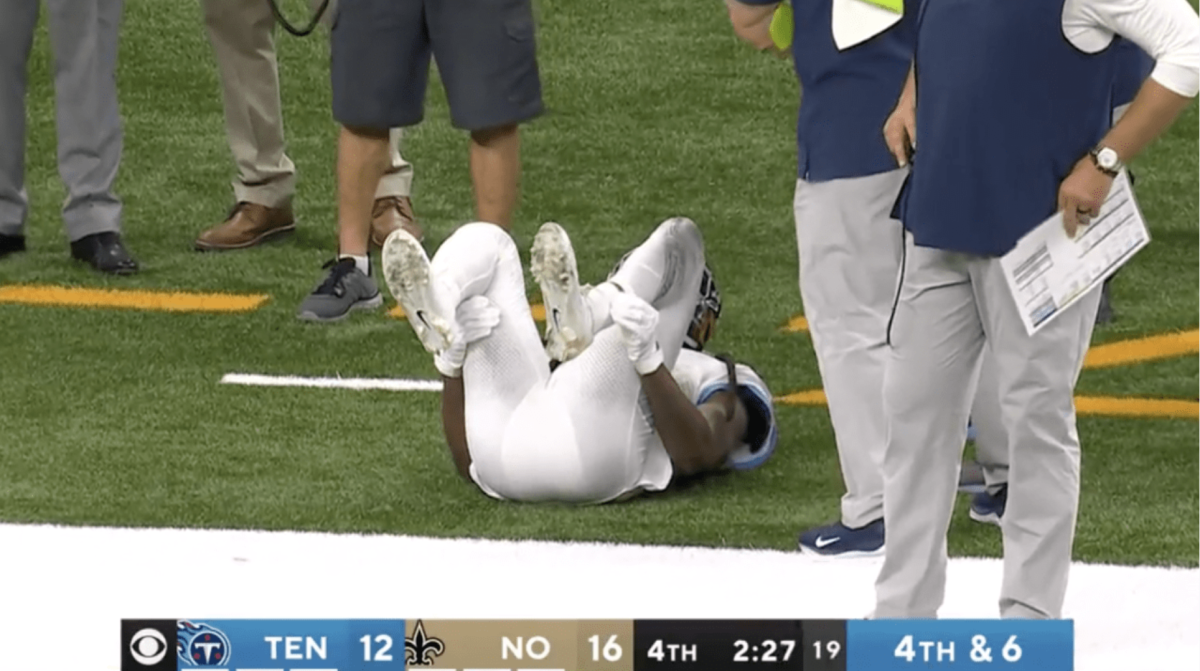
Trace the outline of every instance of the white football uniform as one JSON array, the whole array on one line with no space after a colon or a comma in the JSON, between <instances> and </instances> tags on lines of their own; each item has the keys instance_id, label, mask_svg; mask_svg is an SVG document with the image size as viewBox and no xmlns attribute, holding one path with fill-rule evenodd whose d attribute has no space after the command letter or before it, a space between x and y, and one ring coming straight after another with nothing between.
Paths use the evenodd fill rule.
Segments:
<instances>
[{"instance_id":1,"label":"white football uniform","mask_svg":"<svg viewBox=\"0 0 1200 671\"><path fill-rule=\"evenodd\" d=\"M529 309L518 252L509 234L491 224L468 224L455 231L432 259L433 276L449 305L482 294L501 310L500 322L489 336L469 345L463 368L465 415L471 479L489 496L505 500L601 503L666 488L672 477L672 464L655 430L638 375L629 359L619 330L606 315L594 315L595 338L583 353L552 371ZM645 243L632 252L611 281L652 304L659 312L658 338L667 367L675 366L696 305L704 260L703 240L692 221L670 220L658 228ZM685 365L700 394L713 379L706 366Z\"/></svg>"}]
</instances>

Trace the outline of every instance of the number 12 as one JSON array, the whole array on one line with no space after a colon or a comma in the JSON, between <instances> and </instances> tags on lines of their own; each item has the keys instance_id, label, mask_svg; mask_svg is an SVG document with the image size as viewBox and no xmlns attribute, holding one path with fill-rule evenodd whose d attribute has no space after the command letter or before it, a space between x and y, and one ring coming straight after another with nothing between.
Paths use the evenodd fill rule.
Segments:
<instances>
[{"instance_id":1,"label":"number 12","mask_svg":"<svg viewBox=\"0 0 1200 671\"><path fill-rule=\"evenodd\" d=\"M376 661L387 662L393 661L393 657L389 652L393 644L392 638L386 634L381 634L375 637L374 641L382 646L375 652L374 659L372 660L371 649L371 635L363 635L359 640L364 646L364 661Z\"/></svg>"}]
</instances>

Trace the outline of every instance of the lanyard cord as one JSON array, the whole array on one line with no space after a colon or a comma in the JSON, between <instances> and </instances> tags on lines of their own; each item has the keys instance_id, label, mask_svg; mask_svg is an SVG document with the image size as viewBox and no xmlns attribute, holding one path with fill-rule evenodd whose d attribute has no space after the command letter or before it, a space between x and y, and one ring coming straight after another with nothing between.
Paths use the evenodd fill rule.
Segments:
<instances>
[{"instance_id":1,"label":"lanyard cord","mask_svg":"<svg viewBox=\"0 0 1200 671\"><path fill-rule=\"evenodd\" d=\"M306 27L302 29L298 29L286 19L278 5L278 0L266 0L269 4L277 22L284 27L285 30L291 34L298 37L304 37L310 35L315 29L328 7L330 0L322 0Z\"/></svg>"}]
</instances>

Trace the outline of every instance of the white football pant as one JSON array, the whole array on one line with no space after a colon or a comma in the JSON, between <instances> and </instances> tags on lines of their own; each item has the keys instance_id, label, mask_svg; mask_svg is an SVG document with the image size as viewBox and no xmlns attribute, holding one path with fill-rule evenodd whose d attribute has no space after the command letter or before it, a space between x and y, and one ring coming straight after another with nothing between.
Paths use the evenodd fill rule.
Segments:
<instances>
[{"instance_id":1,"label":"white football pant","mask_svg":"<svg viewBox=\"0 0 1200 671\"><path fill-rule=\"evenodd\" d=\"M604 289L587 295L597 333L592 344L578 357L559 366L553 373L529 308L518 251L510 235L493 224L475 223L462 226L442 245L431 261L440 303L451 310L464 299L483 294L501 310L500 322L491 335L468 346L463 369L466 431L473 479L487 495L508 500L602 503L646 491L664 490L672 477L671 462L658 437L637 374L627 354L619 330L608 315ZM650 302L660 313L658 339L668 368L675 363L695 309L704 262L703 238L693 222L674 218L660 225L628 258L609 283Z\"/></svg>"}]
</instances>

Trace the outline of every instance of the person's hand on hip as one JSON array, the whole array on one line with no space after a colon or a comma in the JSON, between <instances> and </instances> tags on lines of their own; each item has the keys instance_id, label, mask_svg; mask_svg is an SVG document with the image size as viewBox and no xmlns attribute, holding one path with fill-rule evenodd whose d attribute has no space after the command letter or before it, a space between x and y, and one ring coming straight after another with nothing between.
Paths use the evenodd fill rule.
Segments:
<instances>
[{"instance_id":1,"label":"person's hand on hip","mask_svg":"<svg viewBox=\"0 0 1200 671\"><path fill-rule=\"evenodd\" d=\"M906 96L902 96L897 105L886 121L883 130L884 137L889 150L896 160L899 167L905 167L911 159L916 143L916 108L915 101Z\"/></svg>"}]
</instances>

